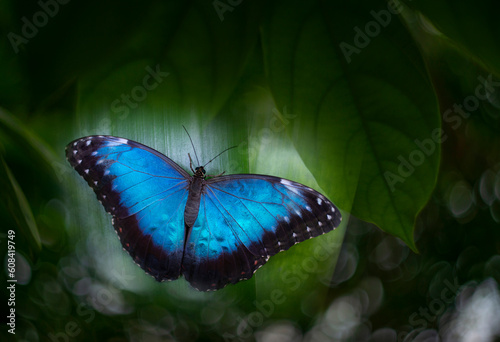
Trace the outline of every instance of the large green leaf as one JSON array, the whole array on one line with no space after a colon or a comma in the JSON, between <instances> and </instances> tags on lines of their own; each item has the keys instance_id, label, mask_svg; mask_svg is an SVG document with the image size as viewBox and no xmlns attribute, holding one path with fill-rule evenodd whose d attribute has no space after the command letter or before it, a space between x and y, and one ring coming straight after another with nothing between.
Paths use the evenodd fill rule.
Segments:
<instances>
[{"instance_id":1,"label":"large green leaf","mask_svg":"<svg viewBox=\"0 0 500 342\"><path fill-rule=\"evenodd\" d=\"M440 132L440 122L435 98L416 45L398 17L385 1L361 1L345 3L337 7L325 1L277 1L272 4L263 29L263 45L267 72L272 90L279 107L287 107L293 117L289 126L296 147L305 163L315 176L320 186L333 198L339 198L339 205L360 218L374 223L384 230L401 238L414 250L413 227L416 216L428 200L436 182L441 146L432 140L435 131ZM422 141L429 145L427 153L420 147Z\"/></svg>"}]
</instances>

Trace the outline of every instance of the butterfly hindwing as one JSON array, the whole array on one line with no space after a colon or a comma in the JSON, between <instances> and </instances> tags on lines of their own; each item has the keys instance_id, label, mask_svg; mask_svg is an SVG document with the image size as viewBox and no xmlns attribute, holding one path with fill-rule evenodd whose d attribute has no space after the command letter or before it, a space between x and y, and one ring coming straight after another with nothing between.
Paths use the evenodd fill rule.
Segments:
<instances>
[{"instance_id":1,"label":"butterfly hindwing","mask_svg":"<svg viewBox=\"0 0 500 342\"><path fill-rule=\"evenodd\" d=\"M172 280L180 276L185 233L184 228L184 209L187 201L190 176L171 160L158 152L144 145L125 139L108 136L90 136L71 142L66 149L66 155L70 163L94 190L100 202L113 217L113 224L122 244L139 266L159 280Z\"/></svg>"},{"instance_id":2,"label":"butterfly hindwing","mask_svg":"<svg viewBox=\"0 0 500 342\"><path fill-rule=\"evenodd\" d=\"M187 240L183 264L183 274L194 287L201 290L216 290L228 284L247 279L272 256L281 251L286 250L295 244L330 231L337 227L341 220L340 212L331 202L318 192L301 184L272 176L242 174L218 177L206 181L202 198L198 217Z\"/></svg>"}]
</instances>

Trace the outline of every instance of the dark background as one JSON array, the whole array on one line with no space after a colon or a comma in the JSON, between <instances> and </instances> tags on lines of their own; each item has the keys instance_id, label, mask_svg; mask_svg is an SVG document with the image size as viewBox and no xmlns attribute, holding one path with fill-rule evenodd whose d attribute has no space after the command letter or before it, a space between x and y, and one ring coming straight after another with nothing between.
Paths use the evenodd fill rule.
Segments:
<instances>
[{"instance_id":1,"label":"dark background","mask_svg":"<svg viewBox=\"0 0 500 342\"><path fill-rule=\"evenodd\" d=\"M8 239L12 235L16 251L15 336L3 322L1 332L5 340L32 341L204 341L500 341L500 291L500 159L499 155L500 79L500 48L497 4L493 1L306 1L76 1L4 1L0 5L0 153L2 277L3 307L8 308ZM247 281L210 293L195 292L184 279L159 284L137 267L121 247L107 215L89 188L64 159L64 146L73 139L92 134L110 134L135 140L157 149L187 169L192 148L182 125L188 129L202 164L230 146L238 146L209 164L208 173L265 173L290 179L312 186L326 195L342 210L344 221L336 231L303 243L277 255Z\"/></svg>"}]
</instances>

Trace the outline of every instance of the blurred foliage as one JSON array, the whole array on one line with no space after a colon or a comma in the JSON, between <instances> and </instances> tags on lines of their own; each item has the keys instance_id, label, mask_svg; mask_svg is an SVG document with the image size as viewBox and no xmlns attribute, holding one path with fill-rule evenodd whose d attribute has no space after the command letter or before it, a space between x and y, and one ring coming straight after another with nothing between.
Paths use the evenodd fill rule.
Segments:
<instances>
[{"instance_id":1,"label":"blurred foliage","mask_svg":"<svg viewBox=\"0 0 500 342\"><path fill-rule=\"evenodd\" d=\"M7 246L7 230L15 230L16 258L16 336L3 323L2 340L36 341L207 340L250 341L298 340L315 341L492 341L500 339L497 319L500 314L500 160L499 31L495 1L352 1L192 1L66 2L61 0L23 1L4 0L0 5L0 122L1 246ZM208 173L266 173L298 181L320 190L343 210L344 222L335 232L307 241L274 257L249 280L213 293L198 293L183 280L159 284L139 269L122 249L107 216L91 191L64 159L64 147L70 140L90 134L120 135L153 147L188 169L187 153L193 149L181 125L189 130L201 161L207 161L229 146L238 146L211 162ZM7 284L7 252L1 282Z\"/></svg>"}]
</instances>

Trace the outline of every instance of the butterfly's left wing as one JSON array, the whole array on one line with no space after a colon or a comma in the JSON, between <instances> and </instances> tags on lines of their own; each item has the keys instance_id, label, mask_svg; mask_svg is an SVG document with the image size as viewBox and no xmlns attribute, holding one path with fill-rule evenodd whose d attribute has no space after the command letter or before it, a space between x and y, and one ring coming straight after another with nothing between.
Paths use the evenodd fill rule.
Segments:
<instances>
[{"instance_id":1,"label":"butterfly's left wing","mask_svg":"<svg viewBox=\"0 0 500 342\"><path fill-rule=\"evenodd\" d=\"M281 251L286 250L295 244L330 231L339 225L341 218L339 210L322 194L302 184L276 177L261 175L242 174L217 177L206 181L200 205L198 217L187 239L184 255L182 272L191 285L200 290L215 290L244 279L249 279L270 257Z\"/></svg>"},{"instance_id":2,"label":"butterfly's left wing","mask_svg":"<svg viewBox=\"0 0 500 342\"><path fill-rule=\"evenodd\" d=\"M137 264L159 281L176 279L180 276L185 234L184 225L184 209L187 201L189 184L191 177L173 161L157 151L134 141L112 136L89 136L71 142L66 149L66 155L69 162L90 185L105 208L113 217L113 224L122 244Z\"/></svg>"}]
</instances>

